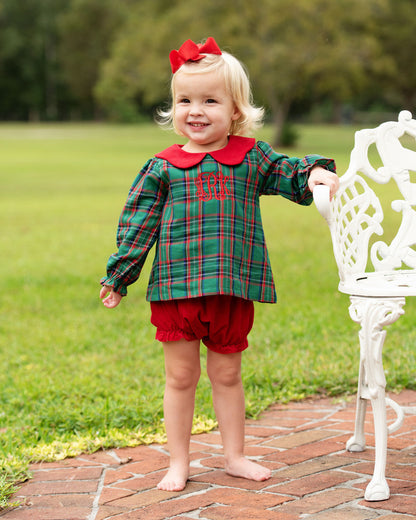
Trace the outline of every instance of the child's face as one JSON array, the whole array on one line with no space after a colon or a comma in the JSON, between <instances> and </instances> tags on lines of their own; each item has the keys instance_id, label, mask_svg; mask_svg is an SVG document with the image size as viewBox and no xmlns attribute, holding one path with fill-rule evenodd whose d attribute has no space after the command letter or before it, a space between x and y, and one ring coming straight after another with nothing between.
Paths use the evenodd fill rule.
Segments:
<instances>
[{"instance_id":1,"label":"child's face","mask_svg":"<svg viewBox=\"0 0 416 520\"><path fill-rule=\"evenodd\" d=\"M174 120L177 131L189 139L184 148L187 152L210 152L227 146L229 132L232 121L240 118L240 113L236 107L231 96L226 89L225 81L222 75L216 72L189 74L179 71L175 78Z\"/></svg>"}]
</instances>

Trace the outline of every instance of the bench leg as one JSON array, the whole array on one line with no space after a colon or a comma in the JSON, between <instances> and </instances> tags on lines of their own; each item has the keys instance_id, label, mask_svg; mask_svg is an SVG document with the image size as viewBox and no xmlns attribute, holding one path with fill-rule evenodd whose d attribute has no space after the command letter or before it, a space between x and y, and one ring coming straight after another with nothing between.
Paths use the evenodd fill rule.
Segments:
<instances>
[{"instance_id":1,"label":"bench leg","mask_svg":"<svg viewBox=\"0 0 416 520\"><path fill-rule=\"evenodd\" d=\"M363 395L362 391L365 387L365 368L363 359L360 359L360 363L358 384L356 408L355 423L355 429L354 434L347 442L347 450L353 452L360 452L365 450L366 445L364 427L367 404L367 399Z\"/></svg>"},{"instance_id":2,"label":"bench leg","mask_svg":"<svg viewBox=\"0 0 416 520\"><path fill-rule=\"evenodd\" d=\"M390 495L389 487L385 478L385 474L387 451L387 429L386 412L385 391L380 389L377 397L371 400L373 415L375 434L375 462L373 476L365 491L365 499L369 501L379 501L388 499Z\"/></svg>"},{"instance_id":3,"label":"bench leg","mask_svg":"<svg viewBox=\"0 0 416 520\"><path fill-rule=\"evenodd\" d=\"M357 411L355 432L354 436L346 446L352 448L360 448L365 448L364 429L365 407L364 401L370 399L372 404L375 434L375 463L373 476L365 492L365 499L371 501L385 500L389 498L389 489L385 476L385 471L387 451L387 431L385 389L386 383L382 360L382 351L386 334L383 327L395 322L404 312L402 308L406 300L401 297L379 298L370 298L351 296L350 315L353 320L361 325L361 329L359 333L360 345L360 368L359 385L357 399Z\"/></svg>"}]
</instances>

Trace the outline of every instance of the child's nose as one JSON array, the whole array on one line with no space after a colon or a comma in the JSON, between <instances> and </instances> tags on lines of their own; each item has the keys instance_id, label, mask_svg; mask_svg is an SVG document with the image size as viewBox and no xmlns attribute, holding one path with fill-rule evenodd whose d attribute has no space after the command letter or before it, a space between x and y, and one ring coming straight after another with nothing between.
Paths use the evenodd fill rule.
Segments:
<instances>
[{"instance_id":1,"label":"child's nose","mask_svg":"<svg viewBox=\"0 0 416 520\"><path fill-rule=\"evenodd\" d=\"M192 103L190 107L190 114L194 115L201 114L202 112L202 108L200 103Z\"/></svg>"}]
</instances>

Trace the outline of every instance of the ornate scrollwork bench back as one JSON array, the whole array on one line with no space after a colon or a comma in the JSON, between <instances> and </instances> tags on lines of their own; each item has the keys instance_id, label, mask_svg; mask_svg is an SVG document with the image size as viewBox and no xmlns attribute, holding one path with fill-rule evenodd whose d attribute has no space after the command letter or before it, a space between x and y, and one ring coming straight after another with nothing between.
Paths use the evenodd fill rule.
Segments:
<instances>
[{"instance_id":1,"label":"ornate scrollwork bench back","mask_svg":"<svg viewBox=\"0 0 416 520\"><path fill-rule=\"evenodd\" d=\"M416 122L409 111L401 111L397 121L386 122L376 128L357 131L348 169L340 179L340 188L330 203L327 186L317 186L314 191L315 204L328 223L340 279L339 290L350 295L350 317L362 326L359 333L360 347L360 360L355 431L346 448L351 451L361 451L365 449L364 423L367 400L371 400L373 410L376 444L374 473L365 493L365 499L375 501L389 499L389 488L385 478L387 435L399 427L404 419L400 405L385 397L386 382L382 360L382 351L386 333L383 328L397 320L404 312L405 296L416 296L416 211L416 182L411 182L411 176L416 170L416 152L402 145L401 137L407 135L416 140ZM382 237L384 215L381 200L376 194L376 186L394 181L402 198L391 203L392 211L401 213L401 222L394 237L390 242L381 240L373 241L376 235ZM397 414L397 421L387 427L386 414L386 404L394 408ZM382 166L375 168L369 158L370 147L375 147Z\"/></svg>"}]
</instances>

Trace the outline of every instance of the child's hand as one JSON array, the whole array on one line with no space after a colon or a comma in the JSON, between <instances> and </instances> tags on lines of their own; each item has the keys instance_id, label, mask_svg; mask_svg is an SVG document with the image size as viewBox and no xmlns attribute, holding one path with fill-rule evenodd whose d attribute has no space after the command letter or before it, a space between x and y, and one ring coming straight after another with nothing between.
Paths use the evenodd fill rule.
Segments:
<instances>
[{"instance_id":1,"label":"child's hand","mask_svg":"<svg viewBox=\"0 0 416 520\"><path fill-rule=\"evenodd\" d=\"M309 176L308 185L309 189L313 192L314 186L321 184L327 185L330 189L330 199L332 200L333 195L335 194L339 187L339 180L338 176L334 173L319 166L315 166L311 171Z\"/></svg>"},{"instance_id":2,"label":"child's hand","mask_svg":"<svg viewBox=\"0 0 416 520\"><path fill-rule=\"evenodd\" d=\"M100 292L100 297L103 301L104 306L108 308L113 308L117 306L120 302L122 298L123 297L119 294L113 291L110 287L104 286L103 286ZM106 294L110 293L108 296Z\"/></svg>"}]
</instances>

